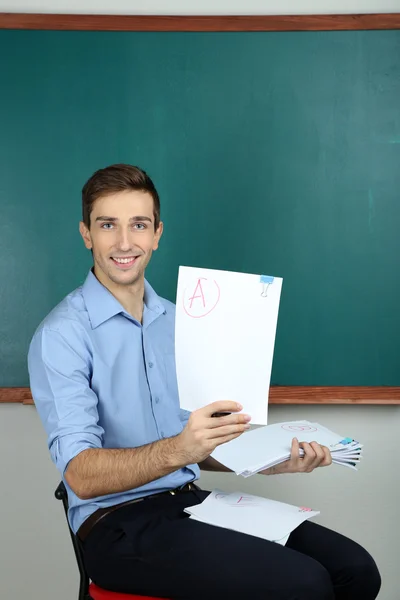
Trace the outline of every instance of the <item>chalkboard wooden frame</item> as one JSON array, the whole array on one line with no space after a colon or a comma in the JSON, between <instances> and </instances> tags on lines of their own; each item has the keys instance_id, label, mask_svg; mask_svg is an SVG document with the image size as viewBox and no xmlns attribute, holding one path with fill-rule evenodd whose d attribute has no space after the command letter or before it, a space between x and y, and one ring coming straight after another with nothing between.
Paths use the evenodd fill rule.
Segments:
<instances>
[{"instance_id":1,"label":"chalkboard wooden frame","mask_svg":"<svg viewBox=\"0 0 400 600\"><path fill-rule=\"evenodd\" d=\"M333 386L272 386L270 389L269 404L312 404L316 405L329 404L342 404L393 405L400 404L400 387ZM29 388L16 387L14 388L0 388L0 403L21 403L27 405L34 405L31 393Z\"/></svg>"},{"instance_id":2,"label":"chalkboard wooden frame","mask_svg":"<svg viewBox=\"0 0 400 600\"><path fill-rule=\"evenodd\" d=\"M318 31L400 29L400 13L359 14L351 15L205 15L184 16L164 15L126 15L64 14L8 13L0 13L0 29L7 29L105 31L200 31L204 32L239 31Z\"/></svg>"},{"instance_id":3,"label":"chalkboard wooden frame","mask_svg":"<svg viewBox=\"0 0 400 600\"><path fill-rule=\"evenodd\" d=\"M122 31L204 31L222 32L245 31L319 31L400 29L400 13L375 14L337 15L256 15L244 16L222 15L214 16L121 15L36 14L32 13L0 13L0 29L41 30ZM400 404L400 387L324 386L272 386L270 390L269 404L350 404L389 405ZM0 388L0 403L13 403L34 404L29 388L5 388Z\"/></svg>"}]
</instances>

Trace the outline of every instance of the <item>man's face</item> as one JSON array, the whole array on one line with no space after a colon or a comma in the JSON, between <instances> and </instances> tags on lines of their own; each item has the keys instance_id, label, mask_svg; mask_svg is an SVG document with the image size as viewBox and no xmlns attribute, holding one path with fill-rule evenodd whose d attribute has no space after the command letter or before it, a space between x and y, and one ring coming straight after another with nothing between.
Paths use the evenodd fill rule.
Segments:
<instances>
[{"instance_id":1,"label":"man's face","mask_svg":"<svg viewBox=\"0 0 400 600\"><path fill-rule=\"evenodd\" d=\"M90 220L90 231L82 221L79 228L86 247L93 250L94 270L100 282L109 287L110 281L117 285L129 286L143 279L145 269L150 260L153 250L158 249L158 243L162 233L162 222L156 232L154 228L153 199L149 193L135 190L127 190L99 198L94 202Z\"/></svg>"}]
</instances>

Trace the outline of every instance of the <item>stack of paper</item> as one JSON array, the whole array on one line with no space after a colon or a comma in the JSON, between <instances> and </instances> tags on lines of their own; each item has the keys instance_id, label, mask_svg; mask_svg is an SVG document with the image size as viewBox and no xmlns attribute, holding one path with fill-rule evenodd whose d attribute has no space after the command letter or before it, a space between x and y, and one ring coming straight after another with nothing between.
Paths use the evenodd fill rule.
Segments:
<instances>
[{"instance_id":1,"label":"stack of paper","mask_svg":"<svg viewBox=\"0 0 400 600\"><path fill-rule=\"evenodd\" d=\"M337 434L319 424L306 421L291 421L258 428L248 431L237 438L216 448L212 454L215 459L239 475L246 477L250 476L260 471L276 465L289 459L292 440L295 436L300 442L310 442L314 441L329 448L334 463L356 469L357 465L361 458L361 450L363 445L351 438ZM300 449L300 455L305 453Z\"/></svg>"},{"instance_id":2,"label":"stack of paper","mask_svg":"<svg viewBox=\"0 0 400 600\"><path fill-rule=\"evenodd\" d=\"M319 512L306 507L298 507L260 497L238 492L228 493L218 490L213 490L207 498L200 504L185 509L191 518L212 525L229 529L258 537L284 545L292 531L304 521L319 514Z\"/></svg>"}]
</instances>

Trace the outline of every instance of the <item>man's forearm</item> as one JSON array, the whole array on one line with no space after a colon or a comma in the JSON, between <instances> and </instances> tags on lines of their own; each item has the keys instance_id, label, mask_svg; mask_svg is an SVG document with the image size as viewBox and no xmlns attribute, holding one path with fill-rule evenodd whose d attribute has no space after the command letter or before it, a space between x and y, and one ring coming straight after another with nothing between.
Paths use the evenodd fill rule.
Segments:
<instances>
[{"instance_id":1,"label":"man's forearm","mask_svg":"<svg viewBox=\"0 0 400 600\"><path fill-rule=\"evenodd\" d=\"M121 492L139 487L173 472L187 465L184 454L179 446L178 435L137 448L123 449L88 449L83 451L70 461L65 474L66 481L77 496L83 499L89 499L99 496Z\"/></svg>"}]
</instances>

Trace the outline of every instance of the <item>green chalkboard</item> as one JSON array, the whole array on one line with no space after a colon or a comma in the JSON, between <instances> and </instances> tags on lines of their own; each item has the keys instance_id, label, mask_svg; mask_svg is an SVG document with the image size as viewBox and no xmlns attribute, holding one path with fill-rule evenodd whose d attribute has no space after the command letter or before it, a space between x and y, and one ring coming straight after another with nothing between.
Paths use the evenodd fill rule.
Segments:
<instances>
[{"instance_id":1,"label":"green chalkboard","mask_svg":"<svg viewBox=\"0 0 400 600\"><path fill-rule=\"evenodd\" d=\"M147 275L158 292L174 301L178 264L282 276L284 280L272 378L273 385L400 385L400 31L213 33L151 32L59 32L4 30L0 32L0 286L0 386L27 386L26 351L33 331L50 309L83 281L91 262L78 233L81 185L97 169L116 162L128 162L146 168L160 191L165 234ZM238 314L238 326L246 327L246 313Z\"/></svg>"}]
</instances>

